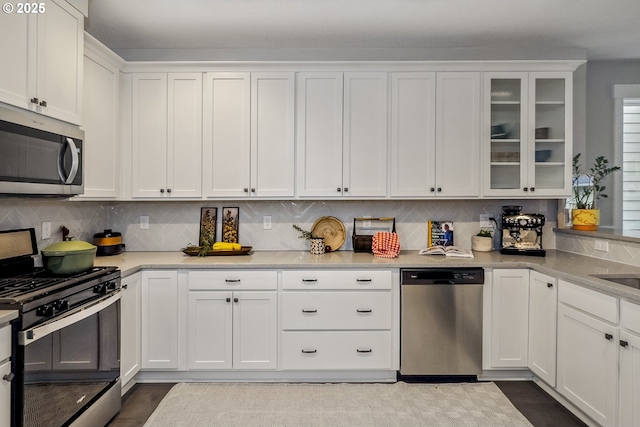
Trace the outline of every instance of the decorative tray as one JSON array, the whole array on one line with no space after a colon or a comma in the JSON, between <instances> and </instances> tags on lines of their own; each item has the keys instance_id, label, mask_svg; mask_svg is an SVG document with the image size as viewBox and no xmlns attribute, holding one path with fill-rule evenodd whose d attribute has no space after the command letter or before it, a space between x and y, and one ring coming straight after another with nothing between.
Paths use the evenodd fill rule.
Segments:
<instances>
[{"instance_id":1,"label":"decorative tray","mask_svg":"<svg viewBox=\"0 0 640 427\"><path fill-rule=\"evenodd\" d=\"M204 256L224 256L247 255L252 251L252 246L241 246L241 249L237 250L211 250L207 252ZM190 256L200 256L200 248L196 246L191 247L185 248L181 251L186 254Z\"/></svg>"},{"instance_id":2,"label":"decorative tray","mask_svg":"<svg viewBox=\"0 0 640 427\"><path fill-rule=\"evenodd\" d=\"M338 250L344 242L346 238L346 230L344 224L337 218L330 216L324 216L315 221L311 231L313 236L322 237L325 239L325 245L330 246L332 251Z\"/></svg>"}]
</instances>

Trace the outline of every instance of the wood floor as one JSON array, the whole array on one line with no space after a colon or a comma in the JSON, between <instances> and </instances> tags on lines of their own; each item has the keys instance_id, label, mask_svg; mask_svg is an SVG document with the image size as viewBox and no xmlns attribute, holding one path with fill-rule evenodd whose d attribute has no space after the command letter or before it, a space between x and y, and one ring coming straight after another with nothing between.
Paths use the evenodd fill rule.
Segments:
<instances>
[{"instance_id":1,"label":"wood floor","mask_svg":"<svg viewBox=\"0 0 640 427\"><path fill-rule=\"evenodd\" d=\"M585 427L585 424L558 403L535 384L529 381L496 381L497 385L511 401L518 410L536 427ZM136 384L123 398L122 409L107 426L111 427L141 427L174 384Z\"/></svg>"}]
</instances>

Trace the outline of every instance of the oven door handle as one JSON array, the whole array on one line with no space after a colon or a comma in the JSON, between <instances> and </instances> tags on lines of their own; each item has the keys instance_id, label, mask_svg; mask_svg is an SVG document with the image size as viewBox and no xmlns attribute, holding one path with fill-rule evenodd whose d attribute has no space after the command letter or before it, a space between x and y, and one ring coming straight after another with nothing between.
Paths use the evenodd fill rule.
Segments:
<instances>
[{"instance_id":1,"label":"oven door handle","mask_svg":"<svg viewBox=\"0 0 640 427\"><path fill-rule=\"evenodd\" d=\"M117 291L83 306L77 308L71 311L61 318L53 319L34 328L19 332L18 335L18 343L25 346L38 340L54 332L62 329L73 324L83 320L97 313L119 300L122 296L119 288Z\"/></svg>"}]
</instances>

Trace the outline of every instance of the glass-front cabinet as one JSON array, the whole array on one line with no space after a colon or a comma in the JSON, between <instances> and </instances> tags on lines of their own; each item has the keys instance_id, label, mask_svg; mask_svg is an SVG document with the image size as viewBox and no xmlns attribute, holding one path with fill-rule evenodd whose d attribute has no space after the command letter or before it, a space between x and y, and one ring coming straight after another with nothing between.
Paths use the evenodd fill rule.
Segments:
<instances>
[{"instance_id":1,"label":"glass-front cabinet","mask_svg":"<svg viewBox=\"0 0 640 427\"><path fill-rule=\"evenodd\" d=\"M571 191L572 125L572 74L562 72L522 72L504 73L484 73L485 94L484 163L484 195L524 197L569 196Z\"/></svg>"}]
</instances>

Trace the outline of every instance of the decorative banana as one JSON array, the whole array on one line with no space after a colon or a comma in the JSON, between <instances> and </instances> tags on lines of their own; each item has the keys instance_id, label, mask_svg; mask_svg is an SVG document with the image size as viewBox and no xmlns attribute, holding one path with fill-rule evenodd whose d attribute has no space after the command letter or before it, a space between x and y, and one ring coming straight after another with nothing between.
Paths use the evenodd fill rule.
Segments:
<instances>
[{"instance_id":1,"label":"decorative banana","mask_svg":"<svg viewBox=\"0 0 640 427\"><path fill-rule=\"evenodd\" d=\"M239 250L241 249L241 245L237 243L219 242L217 242L213 244L212 249L215 251L222 251Z\"/></svg>"}]
</instances>

